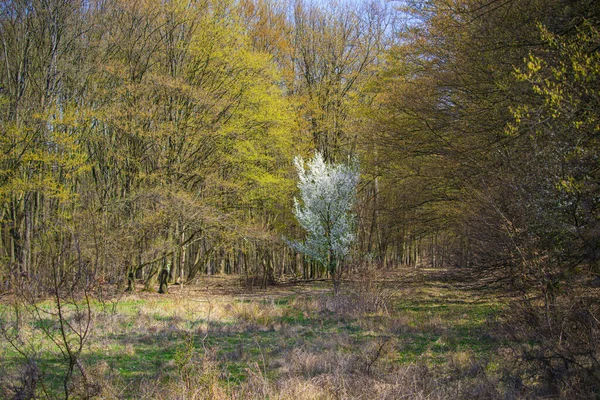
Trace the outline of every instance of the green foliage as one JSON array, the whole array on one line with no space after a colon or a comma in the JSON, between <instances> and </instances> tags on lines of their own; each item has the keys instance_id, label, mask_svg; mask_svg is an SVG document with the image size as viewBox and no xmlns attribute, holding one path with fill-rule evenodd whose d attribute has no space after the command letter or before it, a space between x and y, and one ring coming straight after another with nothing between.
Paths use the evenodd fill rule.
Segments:
<instances>
[{"instance_id":1,"label":"green foliage","mask_svg":"<svg viewBox=\"0 0 600 400\"><path fill-rule=\"evenodd\" d=\"M2 86L7 88L0 100L0 117L2 121L0 179L2 257L9 259L11 267L2 271L2 281L12 275L33 273L48 276L41 258L50 257L43 233L50 221L46 216L56 216L55 224L72 221L71 229L61 233L65 244L77 246L78 263L93 266L87 275L121 280L125 276L139 275L142 268L150 278L163 253L172 261L174 274L191 276L208 262L197 254L233 254L249 243L255 248L279 244L274 229L281 229L291 216L285 211L294 186L290 176L292 154L301 151L295 114L280 85L281 76L270 54L255 50L238 14L240 5L234 2L162 2L150 0L135 3L113 0L96 9L77 2L63 8L43 3L14 1L8 6L16 12L2 15ZM25 37L54 50L50 57L20 38ZM65 13L60 22L46 20L47 12ZM49 23L54 29L35 30Z\"/></svg>"}]
</instances>

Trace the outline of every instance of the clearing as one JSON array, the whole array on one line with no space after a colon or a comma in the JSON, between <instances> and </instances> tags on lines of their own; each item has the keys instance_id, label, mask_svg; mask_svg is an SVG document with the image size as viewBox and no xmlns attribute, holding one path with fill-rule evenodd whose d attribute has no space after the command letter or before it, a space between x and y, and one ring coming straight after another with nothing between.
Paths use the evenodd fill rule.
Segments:
<instances>
[{"instance_id":1,"label":"clearing","mask_svg":"<svg viewBox=\"0 0 600 400\"><path fill-rule=\"evenodd\" d=\"M503 304L495 295L485 296L454 279L443 270L413 269L396 269L376 278L370 271L352 282L346 282L339 296L332 296L330 282L297 283L247 291L236 277L206 277L198 284L184 287L172 286L168 295L141 292L133 294L94 296L91 300L91 327L80 356L86 375L85 380L77 369L67 390L75 397L90 393L102 398L160 399L241 398L323 399L334 398L475 398L515 397L521 383L512 381L507 368L510 350L494 333L495 319ZM32 373L22 367L28 356L40 373L37 390L40 397L64 396L63 379L68 370L68 358L61 353L60 326L53 312L56 308L52 300L21 307L19 338L9 329L4 331L0 349L0 359L4 360L4 386L25 387L28 381L22 376ZM89 314L76 311L66 306L65 318L76 331ZM15 308L6 303L1 311L4 326L10 328L15 321ZM68 339L77 345L77 336L72 331ZM58 339L58 346L49 340L50 336Z\"/></svg>"}]
</instances>

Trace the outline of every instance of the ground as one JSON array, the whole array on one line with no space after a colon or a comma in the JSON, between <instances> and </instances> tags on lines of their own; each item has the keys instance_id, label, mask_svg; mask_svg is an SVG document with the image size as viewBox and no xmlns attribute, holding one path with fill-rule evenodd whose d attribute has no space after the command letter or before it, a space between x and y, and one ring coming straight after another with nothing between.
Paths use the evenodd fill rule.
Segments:
<instances>
[{"instance_id":1,"label":"ground","mask_svg":"<svg viewBox=\"0 0 600 400\"><path fill-rule=\"evenodd\" d=\"M168 295L143 292L132 294L107 294L93 298L91 304L91 328L80 357L86 374L87 390L77 369L68 388L76 397L86 390L99 398L166 399L237 398L325 399L334 398L516 398L521 382L511 381L507 366L510 347L494 332L495 320L504 303L498 296L471 289L442 270L412 269L393 269L376 274L367 270L352 281L345 282L341 294L333 297L330 282L325 281L282 285L249 291L240 285L237 277L207 277L193 285L171 286ZM35 318L35 313L21 329L21 341L12 346L4 339L0 356L5 362L5 375L18 383L25 355L33 358L42 374L37 390L49 397L64 390L63 381L68 359L60 351L62 345L49 342L47 332L60 332L57 322L51 318ZM73 327L86 318L85 313L68 315ZM2 315L5 321L11 321L13 309L5 304ZM36 306L51 311L55 305L49 300ZM71 335L74 344L78 337Z\"/></svg>"}]
</instances>

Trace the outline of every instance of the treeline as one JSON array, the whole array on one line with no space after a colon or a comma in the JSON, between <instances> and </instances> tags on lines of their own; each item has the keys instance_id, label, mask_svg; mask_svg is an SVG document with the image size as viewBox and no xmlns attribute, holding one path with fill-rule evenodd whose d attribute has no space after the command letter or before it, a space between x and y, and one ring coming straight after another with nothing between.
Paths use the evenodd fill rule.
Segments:
<instances>
[{"instance_id":1,"label":"treeline","mask_svg":"<svg viewBox=\"0 0 600 400\"><path fill-rule=\"evenodd\" d=\"M381 203L390 207L381 209L382 225L407 239L414 238L419 242L417 256L434 267L441 264L469 267L498 284L524 290L534 288L550 299L572 277L595 281L600 271L599 168L600 52L600 8L594 1L521 1L440 1L407 3L404 10L415 18L400 34L399 43L392 48L375 87L377 101L371 112L371 131L376 139L375 151L369 164L380 180Z\"/></svg>"},{"instance_id":2,"label":"treeline","mask_svg":"<svg viewBox=\"0 0 600 400\"><path fill-rule=\"evenodd\" d=\"M296 235L291 209L295 185L292 158L319 149L332 161L357 151L356 110L369 99L361 91L380 58L391 13L381 5L321 5L259 1L124 1L19 0L2 2L0 13L0 153L0 282L4 291L25 280L41 289L50 286L55 276L86 285L102 282L127 283L129 290L139 278L150 288L158 277L186 281L201 274L240 273L267 281L286 273L309 278L324 272L287 249L281 238L282 234Z\"/></svg>"},{"instance_id":3,"label":"treeline","mask_svg":"<svg viewBox=\"0 0 600 400\"><path fill-rule=\"evenodd\" d=\"M358 153L362 169L354 263L398 264L469 267L494 282L527 292L533 288L549 299L572 278L593 280L599 270L598 81L598 7L594 1L441 0L394 3L231 1L31 1L4 1L0 16L0 113L1 123L0 198L1 279L4 291L23 279L45 285L50 276L71 275L82 282L119 282L130 287L140 279L150 288L165 269L168 281L187 281L203 274L236 273L267 282L287 274L302 278L321 277L326 271L286 247L281 238L302 236L290 211L296 191L292 157L320 151L327 160L341 162Z\"/></svg>"},{"instance_id":4,"label":"treeline","mask_svg":"<svg viewBox=\"0 0 600 400\"><path fill-rule=\"evenodd\" d=\"M600 251L598 211L600 173L598 169L599 99L598 27L600 7L589 1L510 1L447 1L407 4L406 10L416 21L402 32L400 44L393 48L376 89L381 99L373 113L373 130L381 149L372 165L379 169L387 204L396 204L387 213L399 231L409 229L410 234L421 239L420 252L432 265L472 266L504 285L508 283L522 289L535 286L549 295L569 276L586 270L588 279L599 272Z\"/></svg>"}]
</instances>

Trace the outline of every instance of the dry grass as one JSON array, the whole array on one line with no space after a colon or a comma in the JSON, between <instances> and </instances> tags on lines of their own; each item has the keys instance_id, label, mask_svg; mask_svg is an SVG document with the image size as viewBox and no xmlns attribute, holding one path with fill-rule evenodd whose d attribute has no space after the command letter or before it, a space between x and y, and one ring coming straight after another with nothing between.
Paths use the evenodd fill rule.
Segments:
<instances>
[{"instance_id":1,"label":"dry grass","mask_svg":"<svg viewBox=\"0 0 600 400\"><path fill-rule=\"evenodd\" d=\"M500 361L488 362L500 354L498 344L485 335L485 321L495 304L472 297L470 293L442 282L424 280L420 273L402 271L395 279L373 277L346 283L342 292L334 298L325 284L290 286L266 290L256 290L250 295L227 286L228 281L216 278L213 286L207 278L201 286L173 287L168 296L149 293L133 294L96 303L93 308L93 330L82 357L97 391L97 398L120 399L356 399L519 398L520 392L507 379ZM49 389L59 394L60 359L46 342L47 351L37 356L39 368L57 373L43 375ZM8 372L18 380L20 357L3 344L3 358L15 366ZM3 382L1 395L12 397L15 393ZM35 320L24 324L35 338Z\"/></svg>"}]
</instances>

